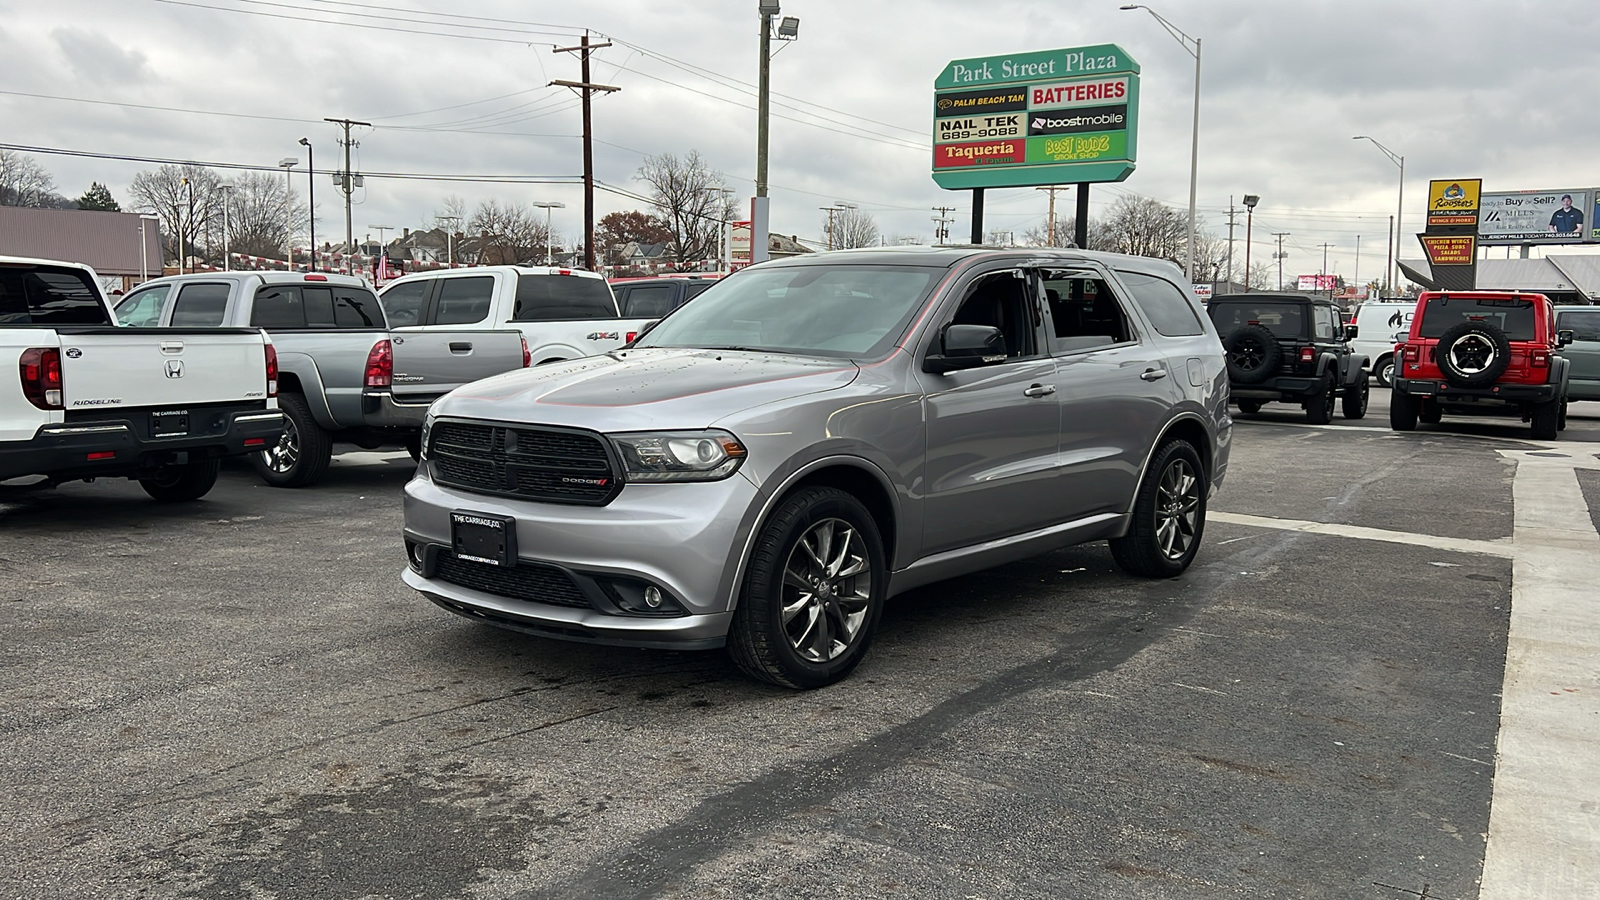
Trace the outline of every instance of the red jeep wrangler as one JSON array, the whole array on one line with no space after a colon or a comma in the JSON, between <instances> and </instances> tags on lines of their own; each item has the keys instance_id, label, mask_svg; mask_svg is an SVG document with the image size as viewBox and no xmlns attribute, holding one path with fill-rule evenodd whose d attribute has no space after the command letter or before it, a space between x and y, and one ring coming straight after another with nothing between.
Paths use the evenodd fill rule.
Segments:
<instances>
[{"instance_id":1,"label":"red jeep wrangler","mask_svg":"<svg viewBox=\"0 0 1600 900\"><path fill-rule=\"evenodd\" d=\"M1571 339L1570 332L1556 332L1551 301L1539 293L1465 292L1426 292L1420 295L1409 333L1395 351L1396 366L1390 415L1393 430L1412 431L1419 422L1438 423L1446 410L1453 415L1517 415L1530 424L1534 439L1553 440L1565 425L1568 361L1558 353Z\"/></svg>"}]
</instances>

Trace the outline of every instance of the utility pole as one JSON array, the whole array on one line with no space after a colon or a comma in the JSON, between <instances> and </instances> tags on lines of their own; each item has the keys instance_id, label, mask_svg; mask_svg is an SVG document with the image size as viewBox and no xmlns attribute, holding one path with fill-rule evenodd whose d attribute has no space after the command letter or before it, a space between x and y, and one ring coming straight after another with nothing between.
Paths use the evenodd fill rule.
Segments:
<instances>
[{"instance_id":1,"label":"utility pole","mask_svg":"<svg viewBox=\"0 0 1600 900\"><path fill-rule=\"evenodd\" d=\"M1334 245L1331 243L1325 242L1320 245L1323 252L1323 261L1320 276L1324 281L1327 277L1327 253L1329 248ZM1332 290L1330 285L1329 290L1329 295L1331 300Z\"/></svg>"},{"instance_id":2,"label":"utility pole","mask_svg":"<svg viewBox=\"0 0 1600 900\"><path fill-rule=\"evenodd\" d=\"M574 52L579 54L581 81L552 80L549 85L567 87L579 93L582 107L583 136L582 149L584 172L584 269L595 271L594 250L594 180L593 169L591 96L594 92L613 93L619 91L620 87L590 83L590 57L594 50L612 46L611 42L591 43L587 29L578 47L554 48L553 53Z\"/></svg>"},{"instance_id":3,"label":"utility pole","mask_svg":"<svg viewBox=\"0 0 1600 900\"><path fill-rule=\"evenodd\" d=\"M1233 195L1230 195L1228 230L1227 275L1227 282L1230 286L1230 294L1233 281L1233 256L1235 220L1236 213ZM1248 272L1245 277L1248 281Z\"/></svg>"},{"instance_id":4,"label":"utility pole","mask_svg":"<svg viewBox=\"0 0 1600 900\"><path fill-rule=\"evenodd\" d=\"M224 184L218 185L223 197L223 215L224 271L231 271L230 236L230 209L232 192L235 187L231 184Z\"/></svg>"},{"instance_id":5,"label":"utility pole","mask_svg":"<svg viewBox=\"0 0 1600 900\"><path fill-rule=\"evenodd\" d=\"M1047 225L1047 246L1056 247L1056 228L1055 195L1058 190L1067 190L1065 186L1053 185L1035 188L1039 190L1048 192L1049 199Z\"/></svg>"},{"instance_id":6,"label":"utility pole","mask_svg":"<svg viewBox=\"0 0 1600 900\"><path fill-rule=\"evenodd\" d=\"M957 209L955 207L932 207L940 216L933 217L933 221L936 223L935 238L936 245L942 245L948 241L948 224L954 220L948 216Z\"/></svg>"},{"instance_id":7,"label":"utility pole","mask_svg":"<svg viewBox=\"0 0 1600 900\"><path fill-rule=\"evenodd\" d=\"M1278 249L1276 256L1278 266L1278 290L1283 291L1282 261L1285 256L1282 246L1284 237L1288 236L1292 233L1285 232L1272 234L1277 240ZM1250 275L1246 272L1246 279Z\"/></svg>"},{"instance_id":8,"label":"utility pole","mask_svg":"<svg viewBox=\"0 0 1600 900\"><path fill-rule=\"evenodd\" d=\"M1396 289L1397 281L1393 280L1393 252L1395 247L1394 236L1395 221L1393 216L1389 216L1389 240L1387 248L1388 256L1386 260L1385 280L1389 282L1386 287L1390 297L1398 296ZM1506 258L1510 258L1510 250L1508 245Z\"/></svg>"},{"instance_id":9,"label":"utility pole","mask_svg":"<svg viewBox=\"0 0 1600 900\"><path fill-rule=\"evenodd\" d=\"M326 118L323 120L342 126L344 138L339 142L344 150L344 166L340 178L340 186L345 198L345 210L346 236L345 247L347 255L353 256L352 193L358 182L351 170L351 148L356 145L350 135L351 126L360 126L371 127L371 123L335 118ZM316 253L313 247L313 260Z\"/></svg>"}]
</instances>

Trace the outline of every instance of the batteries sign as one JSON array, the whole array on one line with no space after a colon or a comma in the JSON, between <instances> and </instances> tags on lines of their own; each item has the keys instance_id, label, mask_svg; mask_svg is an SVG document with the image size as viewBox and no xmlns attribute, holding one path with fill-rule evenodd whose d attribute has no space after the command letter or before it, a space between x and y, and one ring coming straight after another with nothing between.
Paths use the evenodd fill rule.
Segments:
<instances>
[{"instance_id":1,"label":"batteries sign","mask_svg":"<svg viewBox=\"0 0 1600 900\"><path fill-rule=\"evenodd\" d=\"M935 82L933 178L946 189L1122 181L1135 169L1139 66L1120 46L1104 45L952 61Z\"/></svg>"}]
</instances>

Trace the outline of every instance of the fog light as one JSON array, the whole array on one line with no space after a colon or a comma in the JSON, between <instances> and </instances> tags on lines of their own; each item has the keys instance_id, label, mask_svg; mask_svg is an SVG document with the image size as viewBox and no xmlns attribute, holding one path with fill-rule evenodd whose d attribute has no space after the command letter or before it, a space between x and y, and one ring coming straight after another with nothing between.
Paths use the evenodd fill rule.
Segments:
<instances>
[{"instance_id":1,"label":"fog light","mask_svg":"<svg viewBox=\"0 0 1600 900\"><path fill-rule=\"evenodd\" d=\"M650 609L658 609L662 603L662 595L660 590L656 587L652 585L645 588L643 595L644 602Z\"/></svg>"}]
</instances>

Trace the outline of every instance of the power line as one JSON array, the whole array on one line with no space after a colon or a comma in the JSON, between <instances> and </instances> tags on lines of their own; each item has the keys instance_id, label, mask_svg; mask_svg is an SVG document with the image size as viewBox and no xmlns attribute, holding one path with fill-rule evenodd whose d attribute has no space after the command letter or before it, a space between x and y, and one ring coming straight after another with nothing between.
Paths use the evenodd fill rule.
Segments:
<instances>
[{"instance_id":1,"label":"power line","mask_svg":"<svg viewBox=\"0 0 1600 900\"><path fill-rule=\"evenodd\" d=\"M364 31L381 31L419 35L429 37L447 37L488 42L523 45L548 42L531 41L485 35L444 33L436 31L403 28L366 22L349 22L221 6L186 0L152 0L157 3L267 18L360 28ZM266 3L262 0L240 0L308 12L317 11L287 4ZM571 36L566 33L529 31L520 33L565 37ZM437 26L463 28L469 26L457 26L444 23L426 23ZM331 12L335 15L347 15L343 13Z\"/></svg>"}]
</instances>

